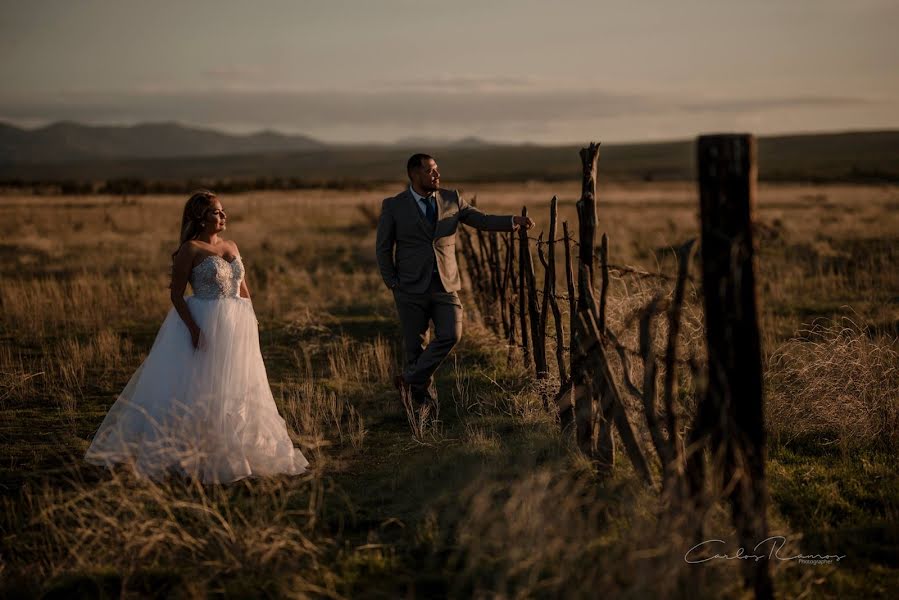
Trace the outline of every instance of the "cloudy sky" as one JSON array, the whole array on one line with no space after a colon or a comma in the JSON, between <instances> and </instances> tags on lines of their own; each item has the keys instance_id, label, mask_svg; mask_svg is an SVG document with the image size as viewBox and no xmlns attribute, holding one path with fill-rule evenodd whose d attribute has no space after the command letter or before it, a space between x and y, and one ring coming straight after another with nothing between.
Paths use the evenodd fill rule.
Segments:
<instances>
[{"instance_id":1,"label":"cloudy sky","mask_svg":"<svg viewBox=\"0 0 899 600\"><path fill-rule=\"evenodd\" d=\"M62 119L99 124L171 121L238 132L266 129L305 134L333 142L390 141L411 136L453 138L473 135L502 142L579 143L589 139L615 142L685 138L703 132L731 130L771 133L899 127L899 3L895 0L631 0L613 1L317 0L237 2L185 1L0 1L0 120L31 127Z\"/></svg>"}]
</instances>

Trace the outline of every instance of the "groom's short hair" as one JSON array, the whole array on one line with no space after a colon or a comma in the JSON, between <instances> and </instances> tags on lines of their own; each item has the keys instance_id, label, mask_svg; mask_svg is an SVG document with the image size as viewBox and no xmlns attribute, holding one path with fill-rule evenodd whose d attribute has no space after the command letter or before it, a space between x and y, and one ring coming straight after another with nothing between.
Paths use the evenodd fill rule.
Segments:
<instances>
[{"instance_id":1,"label":"groom's short hair","mask_svg":"<svg viewBox=\"0 0 899 600\"><path fill-rule=\"evenodd\" d=\"M421 153L417 153L412 155L407 162L407 176L410 176L412 170L421 166L423 161L433 159L433 157L427 154Z\"/></svg>"}]
</instances>

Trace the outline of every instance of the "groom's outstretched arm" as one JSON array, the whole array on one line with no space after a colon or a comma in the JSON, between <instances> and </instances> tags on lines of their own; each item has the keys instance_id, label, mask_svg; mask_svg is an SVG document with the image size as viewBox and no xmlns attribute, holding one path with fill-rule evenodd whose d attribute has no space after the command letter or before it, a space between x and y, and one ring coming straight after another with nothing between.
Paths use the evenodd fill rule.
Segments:
<instances>
[{"instance_id":1,"label":"groom's outstretched arm","mask_svg":"<svg viewBox=\"0 0 899 600\"><path fill-rule=\"evenodd\" d=\"M486 214L466 202L459 194L459 220L465 224L480 230L497 231L511 231L515 229L514 215L500 216Z\"/></svg>"},{"instance_id":2,"label":"groom's outstretched arm","mask_svg":"<svg viewBox=\"0 0 899 600\"><path fill-rule=\"evenodd\" d=\"M396 238L396 226L394 217L389 205L389 199L385 199L382 204L381 214L378 223L376 241L376 256L381 275L387 287L391 289L395 288L398 282L394 258L394 249Z\"/></svg>"}]
</instances>

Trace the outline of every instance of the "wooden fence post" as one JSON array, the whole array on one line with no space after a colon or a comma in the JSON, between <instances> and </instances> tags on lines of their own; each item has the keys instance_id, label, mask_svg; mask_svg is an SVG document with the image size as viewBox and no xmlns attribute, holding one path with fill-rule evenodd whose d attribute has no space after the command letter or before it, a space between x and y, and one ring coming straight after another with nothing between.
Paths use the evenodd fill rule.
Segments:
<instances>
[{"instance_id":1,"label":"wooden fence post","mask_svg":"<svg viewBox=\"0 0 899 600\"><path fill-rule=\"evenodd\" d=\"M592 297L594 268L594 255L597 221L596 198L596 185L599 144L591 142L588 147L580 150L583 176L581 197L576 204L579 228L578 277L578 290L577 315L572 317L581 323L587 316L592 321L593 317L589 315L590 307L588 297ZM604 437L610 425L602 413L602 401L596 407L593 394L603 395L603 384L586 386L582 376L579 381L574 381L575 415L578 436L595 433L594 416L600 410L600 425L606 428L600 432ZM588 334L584 327L576 327L572 330L571 345L579 345L586 349L589 345L589 339L579 339ZM591 438L589 445L578 437L578 443L581 448L591 447L591 455L595 457L596 441ZM572 362L581 359L590 364L589 356L576 357L572 355ZM590 427L581 424L580 419L590 419ZM607 472L611 465L605 464L604 468Z\"/></svg>"},{"instance_id":2,"label":"wooden fence post","mask_svg":"<svg viewBox=\"0 0 899 600\"><path fill-rule=\"evenodd\" d=\"M576 339L577 325L576 300L574 288L571 255L571 240L567 221L563 221L563 227L565 254L565 266L569 308L569 350L568 354L569 378L561 382L559 393L556 400L558 405L561 426L563 431L567 429L575 418L574 409L576 402L575 394L579 390L575 383L576 374L579 374L580 368L576 362L579 357L577 352Z\"/></svg>"},{"instance_id":3,"label":"wooden fence post","mask_svg":"<svg viewBox=\"0 0 899 600\"><path fill-rule=\"evenodd\" d=\"M508 338L509 334L509 327L506 313L505 290L504 270L501 261L501 254L498 240L499 234L496 232L490 232L489 237L492 258L491 269L494 274L495 284L495 300L498 305L500 321L502 326L502 333L504 338Z\"/></svg>"},{"instance_id":4,"label":"wooden fence post","mask_svg":"<svg viewBox=\"0 0 899 600\"><path fill-rule=\"evenodd\" d=\"M561 383L564 384L568 377L564 357L564 336L561 318L561 314L555 294L556 275L555 266L555 249L557 228L558 208L557 196L554 196L551 201L547 258L544 264L545 273L544 282L544 297L541 314L541 331L545 331L548 314L548 309L552 309L555 327L557 364ZM541 262L543 255L541 251Z\"/></svg>"},{"instance_id":5,"label":"wooden fence post","mask_svg":"<svg viewBox=\"0 0 899 600\"><path fill-rule=\"evenodd\" d=\"M538 305L535 272L529 246L529 242L526 229L522 226L519 230L521 245L521 263L528 290L527 296L535 371L537 379L546 379L548 372L545 351L545 332L541 327L540 311ZM527 207L522 207L522 216L527 217Z\"/></svg>"},{"instance_id":6,"label":"wooden fence post","mask_svg":"<svg viewBox=\"0 0 899 600\"><path fill-rule=\"evenodd\" d=\"M509 289L508 297L503 300L508 302L508 311L509 327L507 364L511 365L512 359L514 355L514 350L517 345L516 334L515 288L515 241L513 232L509 232L507 239L506 237L507 249L507 269L504 281L503 290Z\"/></svg>"},{"instance_id":7,"label":"wooden fence post","mask_svg":"<svg viewBox=\"0 0 899 600\"><path fill-rule=\"evenodd\" d=\"M582 161L583 173L581 198L576 205L579 218L579 261L587 267L587 281L582 281L579 276L579 285L592 287L594 279L594 263L595 239L597 224L596 190L597 168L600 144L591 142L588 147L580 149L580 156ZM580 290L579 300L583 299L584 289Z\"/></svg>"},{"instance_id":8,"label":"wooden fence post","mask_svg":"<svg viewBox=\"0 0 899 600\"><path fill-rule=\"evenodd\" d=\"M519 267L518 304L519 320L521 332L523 359L525 368L530 368L530 356L528 338L527 309L526 306L526 272L525 255L529 257L528 240L525 228L520 228L519 233ZM523 207L522 213L526 213L526 207Z\"/></svg>"},{"instance_id":9,"label":"wooden fence post","mask_svg":"<svg viewBox=\"0 0 899 600\"><path fill-rule=\"evenodd\" d=\"M740 544L748 549L767 538L767 490L765 477L766 437L764 418L761 346L758 326L755 284L755 258L752 228L757 175L755 138L749 135L700 136L697 143L697 158L701 209L702 261L707 347L709 359L708 386L700 411L699 434L707 437L713 457L723 457L723 462L715 464L726 485L732 486L729 498ZM744 575L759 599L774 597L768 560L744 563Z\"/></svg>"},{"instance_id":10,"label":"wooden fence post","mask_svg":"<svg viewBox=\"0 0 899 600\"><path fill-rule=\"evenodd\" d=\"M591 292L585 299L586 309L578 311L578 334L572 338L578 345L578 362L584 366L587 377L593 381L594 390L599 396L598 414L602 416L600 422L610 428L614 424L618 431L625 451L637 472L647 484L651 484L652 479L648 466L626 413L624 404L612 374L595 317L596 312L595 299ZM599 464L607 471L612 465L614 448L609 437L608 447L599 449L609 453L596 456L597 460L606 461ZM604 440L604 433L600 431L599 442ZM585 271L587 266L580 264L580 270Z\"/></svg>"},{"instance_id":11,"label":"wooden fence post","mask_svg":"<svg viewBox=\"0 0 899 600\"><path fill-rule=\"evenodd\" d=\"M570 370L573 371L574 349L573 337L576 330L576 300L572 265L571 258L571 239L568 227L568 222L564 220L563 227L565 254L566 278L569 306L569 362Z\"/></svg>"}]
</instances>

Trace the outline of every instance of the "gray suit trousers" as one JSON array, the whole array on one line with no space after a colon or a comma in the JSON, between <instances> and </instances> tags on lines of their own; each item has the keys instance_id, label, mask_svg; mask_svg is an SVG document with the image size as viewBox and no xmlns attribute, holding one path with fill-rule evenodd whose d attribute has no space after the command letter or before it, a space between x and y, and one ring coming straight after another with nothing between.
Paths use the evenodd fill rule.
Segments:
<instances>
[{"instance_id":1,"label":"gray suit trousers","mask_svg":"<svg viewBox=\"0 0 899 600\"><path fill-rule=\"evenodd\" d=\"M393 291L403 335L406 363L403 376L416 393L426 389L431 383L433 374L452 349L460 340L462 333L463 309L458 293L445 291L438 278L434 278L428 290L423 293L408 293L397 289ZM429 326L429 320L434 322L434 338L425 346L425 340Z\"/></svg>"}]
</instances>

